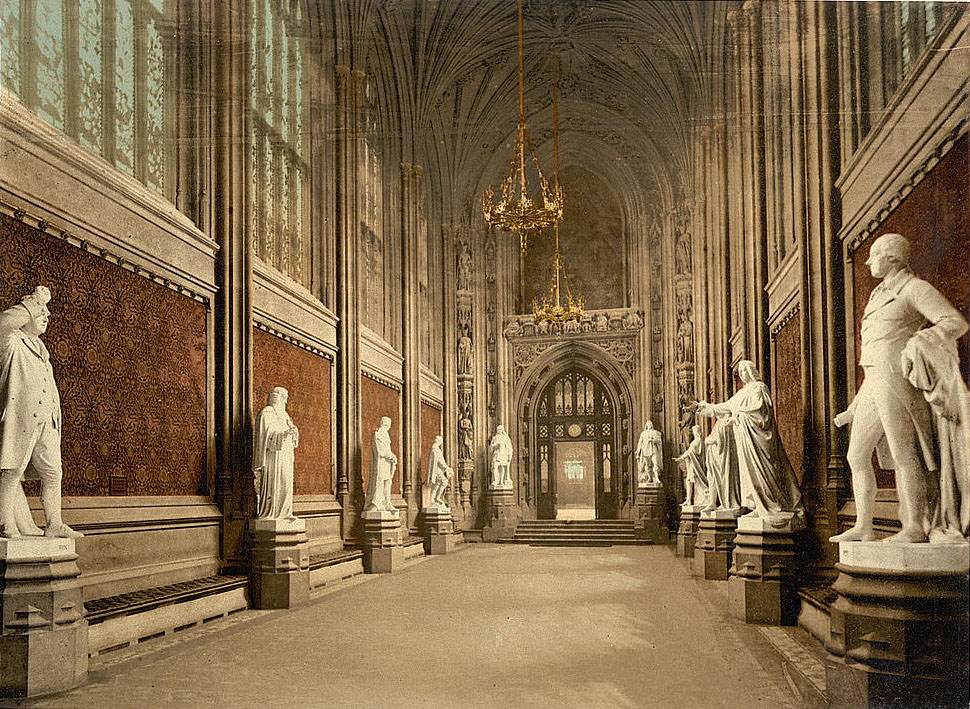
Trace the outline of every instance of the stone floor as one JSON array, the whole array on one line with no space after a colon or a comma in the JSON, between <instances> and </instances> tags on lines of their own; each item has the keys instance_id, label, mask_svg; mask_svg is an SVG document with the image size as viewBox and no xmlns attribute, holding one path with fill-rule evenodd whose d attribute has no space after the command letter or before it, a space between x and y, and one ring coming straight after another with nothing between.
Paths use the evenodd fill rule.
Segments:
<instances>
[{"instance_id":1,"label":"stone floor","mask_svg":"<svg viewBox=\"0 0 970 709\"><path fill-rule=\"evenodd\" d=\"M800 707L786 679L779 653L760 630L728 618L725 595L715 582L696 581L688 574L686 563L663 546L560 548L473 544L452 555L425 558L392 575L361 577L292 611L244 611L226 619L94 660L87 685L66 694L1 706L88 708L226 707Z\"/></svg>"}]
</instances>

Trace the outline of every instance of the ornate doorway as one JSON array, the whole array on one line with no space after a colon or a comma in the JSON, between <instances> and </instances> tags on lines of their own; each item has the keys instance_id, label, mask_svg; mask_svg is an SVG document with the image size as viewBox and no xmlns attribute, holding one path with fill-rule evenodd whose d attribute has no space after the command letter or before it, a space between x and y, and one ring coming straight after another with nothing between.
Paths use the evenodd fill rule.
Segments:
<instances>
[{"instance_id":1,"label":"ornate doorway","mask_svg":"<svg viewBox=\"0 0 970 709\"><path fill-rule=\"evenodd\" d=\"M535 405L533 481L536 500L536 511L538 519L553 519L576 515L607 519L617 519L620 506L620 484L617 461L618 412L614 396L596 376L581 368L565 370L547 385Z\"/></svg>"}]
</instances>

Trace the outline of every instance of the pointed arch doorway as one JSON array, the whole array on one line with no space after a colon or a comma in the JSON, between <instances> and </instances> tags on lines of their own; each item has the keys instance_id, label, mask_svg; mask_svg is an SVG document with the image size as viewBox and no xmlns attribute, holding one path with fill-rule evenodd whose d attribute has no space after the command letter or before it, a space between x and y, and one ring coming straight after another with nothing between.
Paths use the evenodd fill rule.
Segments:
<instances>
[{"instance_id":1,"label":"pointed arch doorway","mask_svg":"<svg viewBox=\"0 0 970 709\"><path fill-rule=\"evenodd\" d=\"M533 441L531 448L534 452L532 488L535 492L536 516L540 519L615 519L620 515L622 482L618 472L618 437L620 425L616 396L598 377L583 367L573 366L563 370L543 388L534 404Z\"/></svg>"}]
</instances>

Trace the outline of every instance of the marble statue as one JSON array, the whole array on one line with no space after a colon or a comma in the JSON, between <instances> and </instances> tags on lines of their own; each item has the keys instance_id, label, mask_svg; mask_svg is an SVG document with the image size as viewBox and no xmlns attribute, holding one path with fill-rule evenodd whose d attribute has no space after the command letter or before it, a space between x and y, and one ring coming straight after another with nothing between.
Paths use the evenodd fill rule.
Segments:
<instances>
[{"instance_id":1,"label":"marble statue","mask_svg":"<svg viewBox=\"0 0 970 709\"><path fill-rule=\"evenodd\" d=\"M364 508L364 514L373 513L398 513L391 500L392 479L398 462L396 455L392 452L389 432L392 420L386 416L381 419L380 425L373 435L369 486Z\"/></svg>"},{"instance_id":2,"label":"marble statue","mask_svg":"<svg viewBox=\"0 0 970 709\"><path fill-rule=\"evenodd\" d=\"M743 386L737 393L725 402L717 404L697 402L696 414L703 416L731 415L740 478L741 505L751 510L750 516L759 518L776 527L790 526L793 530L804 528L805 516L797 481L777 430L773 405L768 389L751 360L741 360L737 370Z\"/></svg>"},{"instance_id":3,"label":"marble statue","mask_svg":"<svg viewBox=\"0 0 970 709\"><path fill-rule=\"evenodd\" d=\"M967 496L967 492L966 441L947 439L951 434L959 439L959 426L941 432L944 445L942 466L931 411L945 420L959 416L961 393L952 378L961 378L955 363L955 341L968 331L967 321L932 285L915 276L909 267L910 243L900 234L883 234L873 242L867 263L873 276L882 282L872 291L861 322L860 364L865 379L850 407L835 417L836 426L852 423L847 458L851 470L857 517L854 527L830 539L837 542L874 540L873 524L876 480L871 462L875 450L882 467L896 470L901 530L887 540L898 542L923 542L940 539L967 535ZM927 485L934 478L925 471L941 471L941 511L932 510L931 500L936 497L935 485ZM949 379L945 382L931 382L937 376ZM960 451L954 459L953 449Z\"/></svg>"},{"instance_id":4,"label":"marble statue","mask_svg":"<svg viewBox=\"0 0 970 709\"><path fill-rule=\"evenodd\" d=\"M640 435L635 453L637 464L637 479L639 484L660 484L660 476L663 466L663 441L661 433L653 427L652 421L648 420L645 424L644 429Z\"/></svg>"},{"instance_id":5,"label":"marble statue","mask_svg":"<svg viewBox=\"0 0 970 709\"><path fill-rule=\"evenodd\" d=\"M728 415L719 415L715 421L711 431L704 440L705 455L704 459L709 489L708 502L703 511L724 510L738 512L742 510L738 459L733 430L733 419Z\"/></svg>"},{"instance_id":6,"label":"marble statue","mask_svg":"<svg viewBox=\"0 0 970 709\"><path fill-rule=\"evenodd\" d=\"M513 489L510 473L510 468L513 456L513 448L511 439L502 425L498 425L489 445L489 449L491 464L491 472L490 489Z\"/></svg>"},{"instance_id":7,"label":"marble statue","mask_svg":"<svg viewBox=\"0 0 970 709\"><path fill-rule=\"evenodd\" d=\"M459 338L457 346L457 370L459 374L470 374L472 366L472 341L466 334Z\"/></svg>"},{"instance_id":8,"label":"marble statue","mask_svg":"<svg viewBox=\"0 0 970 709\"><path fill-rule=\"evenodd\" d=\"M48 304L52 296L48 288L38 285L32 293L23 297L20 303L0 313L0 521L3 537L18 538L25 535L64 538L77 538L83 535L62 522L61 501L62 464L61 459L61 438L62 420L59 394L53 375L49 352L40 338L47 330L50 318ZM47 523L43 532L34 524L22 485L23 479L40 479L41 497Z\"/></svg>"},{"instance_id":9,"label":"marble statue","mask_svg":"<svg viewBox=\"0 0 970 709\"><path fill-rule=\"evenodd\" d=\"M705 445L700 426L695 424L692 428L693 439L683 454L673 460L685 463L685 499L683 505L688 506L698 504L705 505L709 504L709 488L705 463Z\"/></svg>"},{"instance_id":10,"label":"marble statue","mask_svg":"<svg viewBox=\"0 0 970 709\"><path fill-rule=\"evenodd\" d=\"M443 496L455 472L446 463L442 449L443 440L442 436L437 435L430 450L426 478L424 486L427 491L430 503L426 506L451 511Z\"/></svg>"},{"instance_id":11,"label":"marble statue","mask_svg":"<svg viewBox=\"0 0 970 709\"><path fill-rule=\"evenodd\" d=\"M282 387L275 387L270 391L267 404L259 414L256 424L253 459L254 480L257 499L256 519L275 520L296 525L299 521L293 512L294 452L299 442L299 432L286 410L288 391Z\"/></svg>"}]
</instances>

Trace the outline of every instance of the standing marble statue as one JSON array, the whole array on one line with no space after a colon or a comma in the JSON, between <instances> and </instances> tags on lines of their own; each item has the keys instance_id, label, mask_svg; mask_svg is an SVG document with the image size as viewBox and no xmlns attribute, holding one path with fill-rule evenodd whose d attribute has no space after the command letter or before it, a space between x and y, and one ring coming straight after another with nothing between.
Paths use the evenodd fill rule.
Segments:
<instances>
[{"instance_id":1,"label":"standing marble statue","mask_svg":"<svg viewBox=\"0 0 970 709\"><path fill-rule=\"evenodd\" d=\"M288 391L282 387L275 387L269 392L267 405L261 411L257 419L254 444L253 465L257 505L256 520L275 520L295 525L300 522L293 512L294 452L299 442L299 432L286 410Z\"/></svg>"},{"instance_id":2,"label":"standing marble statue","mask_svg":"<svg viewBox=\"0 0 970 709\"><path fill-rule=\"evenodd\" d=\"M705 466L705 445L700 426L695 424L692 428L693 437L691 443L681 456L675 457L675 461L685 463L685 499L683 505L688 506L698 504L707 505L709 501L709 488L707 472Z\"/></svg>"},{"instance_id":3,"label":"standing marble statue","mask_svg":"<svg viewBox=\"0 0 970 709\"><path fill-rule=\"evenodd\" d=\"M909 267L910 244L901 234L885 234L875 239L866 262L875 278L883 280L871 293L861 324L860 364L865 378L850 408L834 417L837 426L852 422L847 459L851 470L857 517L854 527L830 539L839 542L874 540L873 520L876 484L871 455L877 452L881 466L896 470L901 530L888 541L921 542L967 536L970 517L967 492L970 481L968 462L967 404L957 362L955 341L968 331L967 321L932 285L915 276ZM937 491L926 471L940 471L940 506L934 510L929 503ZM941 423L942 457L938 451L931 409Z\"/></svg>"},{"instance_id":4,"label":"standing marble statue","mask_svg":"<svg viewBox=\"0 0 970 709\"><path fill-rule=\"evenodd\" d=\"M704 439L705 455L704 459L709 487L709 496L704 511L725 510L739 513L741 509L740 477L737 452L733 431L733 419L728 415L719 415L715 421L710 433Z\"/></svg>"},{"instance_id":5,"label":"standing marble statue","mask_svg":"<svg viewBox=\"0 0 970 709\"><path fill-rule=\"evenodd\" d=\"M392 482L397 463L397 456L392 452L389 431L391 424L391 418L384 416L381 420L380 425L373 435L369 486L364 508L364 514L371 513L398 513L391 500L391 492Z\"/></svg>"},{"instance_id":6,"label":"standing marble statue","mask_svg":"<svg viewBox=\"0 0 970 709\"><path fill-rule=\"evenodd\" d=\"M789 526L793 529L802 529L805 523L804 509L794 472L780 439L775 420L773 404L767 387L753 363L743 359L738 365L738 375L744 385L737 393L725 402L717 404L697 402L697 415L710 417L725 415L731 416L740 477L741 505L751 510L750 515L764 520L777 527Z\"/></svg>"},{"instance_id":7,"label":"standing marble statue","mask_svg":"<svg viewBox=\"0 0 970 709\"><path fill-rule=\"evenodd\" d=\"M40 338L47 330L50 317L48 306L52 295L46 287L37 286L33 292L22 299L21 303L0 313L0 523L3 527L2 535L7 538L18 538L25 535L70 538L84 536L63 523L61 511L61 483L62 479L61 438L62 419L59 395L53 376L49 352ZM48 525L43 532L34 524L22 485L23 479L40 479L41 498Z\"/></svg>"},{"instance_id":8,"label":"standing marble statue","mask_svg":"<svg viewBox=\"0 0 970 709\"><path fill-rule=\"evenodd\" d=\"M496 431L489 444L489 449L491 464L491 472L490 489L513 489L510 473L510 468L513 456L513 448L511 439L502 425L498 425Z\"/></svg>"},{"instance_id":9,"label":"standing marble statue","mask_svg":"<svg viewBox=\"0 0 970 709\"><path fill-rule=\"evenodd\" d=\"M648 420L645 424L644 429L640 435L635 453L637 464L638 484L660 484L660 475L663 465L663 441L661 433L653 427L652 421Z\"/></svg>"},{"instance_id":10,"label":"standing marble statue","mask_svg":"<svg viewBox=\"0 0 970 709\"><path fill-rule=\"evenodd\" d=\"M445 460L442 448L443 442L442 436L438 435L434 440L429 456L426 478L424 485L430 501L427 507L450 510L443 496L454 473Z\"/></svg>"}]
</instances>

